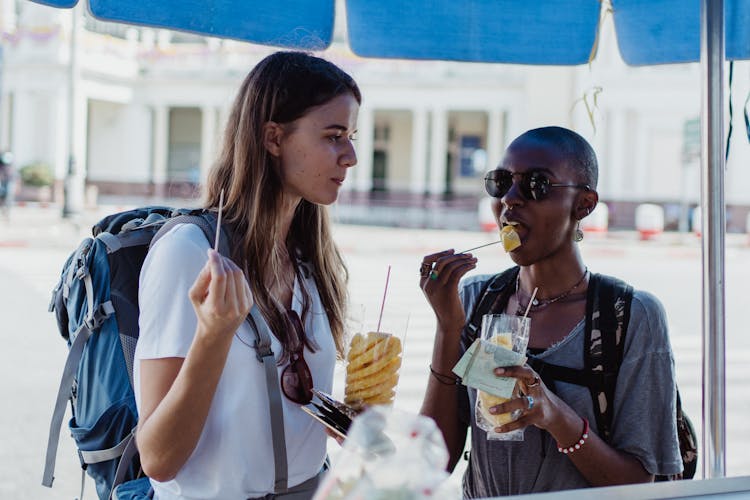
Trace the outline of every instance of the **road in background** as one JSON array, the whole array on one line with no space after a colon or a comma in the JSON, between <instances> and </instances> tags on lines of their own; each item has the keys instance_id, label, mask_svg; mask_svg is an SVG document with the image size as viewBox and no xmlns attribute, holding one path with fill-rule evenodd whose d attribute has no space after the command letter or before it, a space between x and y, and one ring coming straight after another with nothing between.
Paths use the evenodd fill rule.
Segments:
<instances>
[{"instance_id":1,"label":"road in background","mask_svg":"<svg viewBox=\"0 0 750 500\"><path fill-rule=\"evenodd\" d=\"M77 456L67 430L62 432L55 486L50 490L40 486L50 415L67 349L56 328L53 315L46 312L51 292L66 258L98 217L115 209L105 206L96 213L86 213L78 224L60 221L58 208L25 207L14 210L12 222L0 221L0 315L3 337L0 352L0 394L4 402L0 420L0 499L67 499L78 496L81 476ZM495 234L337 225L334 232L350 271L350 289L353 325L361 323L366 331L376 328L388 265L392 268L382 327L401 334L407 325L405 354L396 406L406 411L417 412L426 385L435 321L418 285L418 270L422 255L450 247L461 250L494 240ZM640 242L633 233L614 233L607 238L587 236L581 247L590 270L615 275L659 296L667 311L683 405L701 433L701 273L700 242L692 235L666 235L658 241ZM744 236L732 235L727 244L727 473L732 476L750 474L750 456L745 452L750 445L750 398L746 397L750 356L750 338L745 333L746 284L750 281L750 252ZM492 273L512 263L497 245L475 251L479 259L478 273ZM340 395L343 388L343 367L337 369L335 392ZM87 499L95 496L92 481L87 484Z\"/></svg>"}]
</instances>

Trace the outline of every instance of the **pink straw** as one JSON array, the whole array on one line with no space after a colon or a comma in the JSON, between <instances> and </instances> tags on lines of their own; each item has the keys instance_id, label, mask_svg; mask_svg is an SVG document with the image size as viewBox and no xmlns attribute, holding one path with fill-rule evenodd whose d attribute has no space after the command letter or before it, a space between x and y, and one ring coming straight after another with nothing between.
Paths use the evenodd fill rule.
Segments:
<instances>
[{"instance_id":1,"label":"pink straw","mask_svg":"<svg viewBox=\"0 0 750 500\"><path fill-rule=\"evenodd\" d=\"M381 305L380 313L378 322L377 331L380 332L380 329L385 302L388 288L389 280L390 277L391 265L388 266L385 288Z\"/></svg>"}]
</instances>

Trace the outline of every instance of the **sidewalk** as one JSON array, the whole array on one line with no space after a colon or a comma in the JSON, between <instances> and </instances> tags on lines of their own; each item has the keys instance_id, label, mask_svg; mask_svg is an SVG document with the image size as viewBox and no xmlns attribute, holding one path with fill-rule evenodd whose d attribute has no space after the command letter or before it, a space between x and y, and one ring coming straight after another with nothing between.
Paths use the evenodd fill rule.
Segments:
<instances>
[{"instance_id":1,"label":"sidewalk","mask_svg":"<svg viewBox=\"0 0 750 500\"><path fill-rule=\"evenodd\" d=\"M79 239L91 235L91 226L106 215L134 208L142 205L122 203L109 205L100 205L95 209L86 210L68 219L63 219L61 206L55 204L39 205L30 204L14 207L9 221L0 219L0 247L25 247L42 245L56 247L67 247L77 244ZM373 237L378 241L377 252L390 251L397 252L404 251L426 254L450 248L454 241L458 251L465 250L458 242L467 243L469 247L482 245L497 240L496 232L404 228L336 223L336 218L332 217L337 241L343 252L349 249L363 252L376 251L367 248ZM642 241L636 231L613 231L605 234L587 233L582 245L583 251L592 256L613 257L624 257L635 255L647 257L652 252L663 253L666 248L678 259L681 255L692 257L701 253L701 239L693 233L666 232L652 240ZM732 233L726 235L726 248L742 251L750 248L750 237L744 234ZM196 200L165 200L163 204L169 206L196 206ZM335 229L346 225L345 232Z\"/></svg>"}]
</instances>

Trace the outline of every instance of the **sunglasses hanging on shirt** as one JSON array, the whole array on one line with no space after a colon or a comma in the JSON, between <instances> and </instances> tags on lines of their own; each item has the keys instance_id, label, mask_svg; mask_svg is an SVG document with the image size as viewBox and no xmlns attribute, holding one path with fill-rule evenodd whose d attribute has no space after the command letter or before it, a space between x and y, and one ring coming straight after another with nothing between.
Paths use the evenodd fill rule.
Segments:
<instances>
[{"instance_id":1,"label":"sunglasses hanging on shirt","mask_svg":"<svg viewBox=\"0 0 750 500\"><path fill-rule=\"evenodd\" d=\"M301 320L297 312L290 310L286 310L287 322L290 328L294 331L297 341L297 348L290 353L290 359L289 363L283 370L281 374L281 388L283 393L287 398L295 403L302 405L308 404L312 401L313 391L312 393L313 385L312 375L309 367L303 357L304 347L304 331Z\"/></svg>"}]
</instances>

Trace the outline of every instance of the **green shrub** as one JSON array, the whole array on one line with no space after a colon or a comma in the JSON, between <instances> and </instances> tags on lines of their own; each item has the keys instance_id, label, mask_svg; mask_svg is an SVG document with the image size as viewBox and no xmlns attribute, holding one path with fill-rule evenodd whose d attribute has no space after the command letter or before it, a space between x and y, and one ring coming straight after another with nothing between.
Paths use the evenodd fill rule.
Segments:
<instances>
[{"instance_id":1,"label":"green shrub","mask_svg":"<svg viewBox=\"0 0 750 500\"><path fill-rule=\"evenodd\" d=\"M51 186L54 181L54 176L50 167L46 163L36 162L22 167L19 171L23 184L30 186Z\"/></svg>"}]
</instances>

